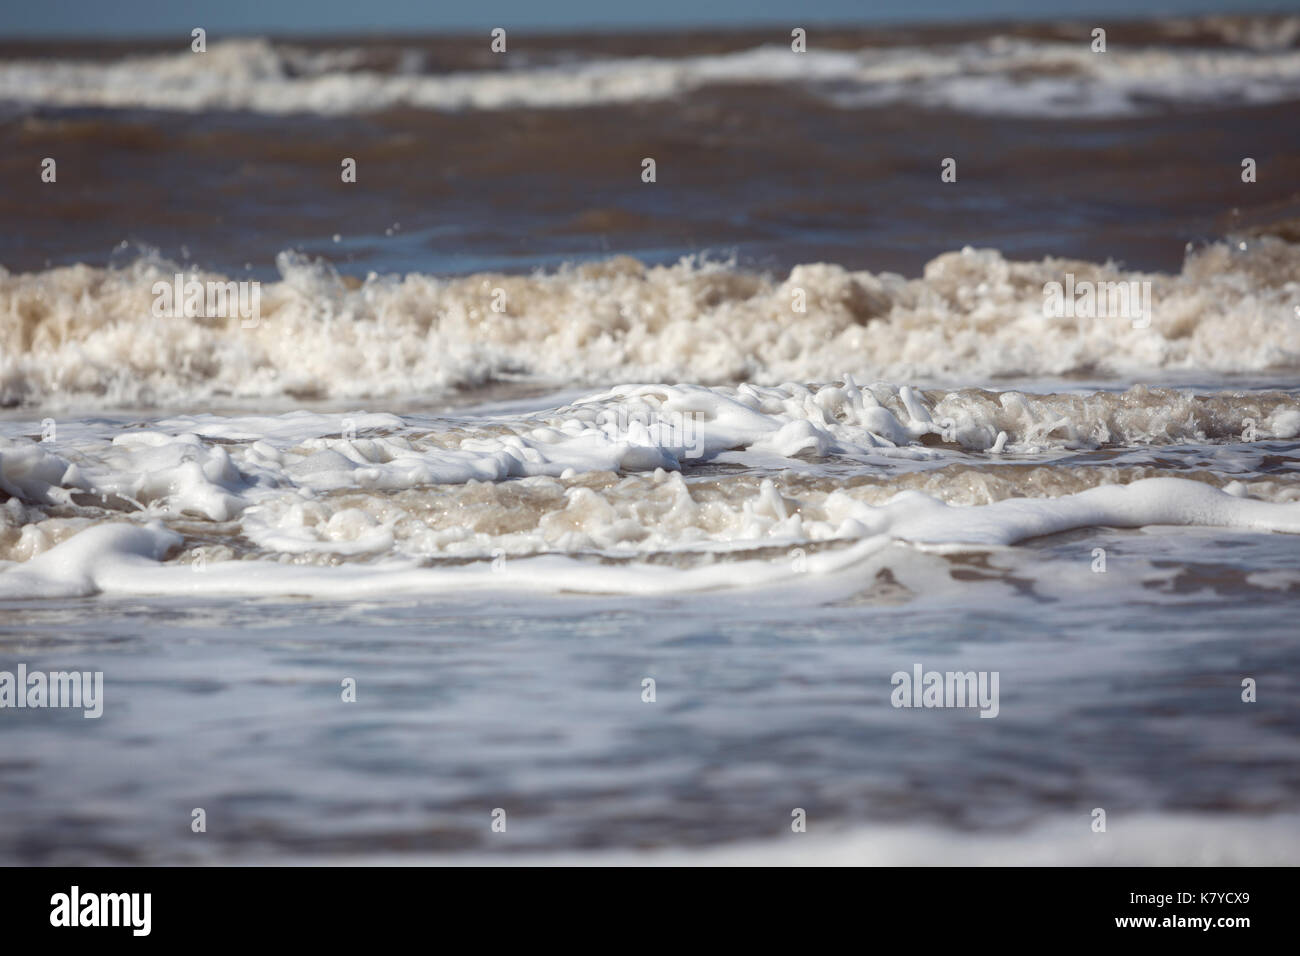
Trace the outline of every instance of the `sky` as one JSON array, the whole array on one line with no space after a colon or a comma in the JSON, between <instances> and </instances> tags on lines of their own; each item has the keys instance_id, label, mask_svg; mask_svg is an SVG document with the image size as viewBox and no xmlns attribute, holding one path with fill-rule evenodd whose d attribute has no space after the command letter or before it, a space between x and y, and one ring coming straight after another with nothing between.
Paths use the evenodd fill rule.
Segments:
<instances>
[{"instance_id":1,"label":"sky","mask_svg":"<svg viewBox=\"0 0 1300 956\"><path fill-rule=\"evenodd\" d=\"M449 0L34 0L4 0L0 5L0 38L52 36L75 37L186 34L197 25L212 33L344 34L413 32L454 33L485 31L497 26L524 31L687 27L691 26L826 23L854 24L917 21L1099 16L1126 17L1217 12L1277 10L1300 12L1300 0Z\"/></svg>"}]
</instances>

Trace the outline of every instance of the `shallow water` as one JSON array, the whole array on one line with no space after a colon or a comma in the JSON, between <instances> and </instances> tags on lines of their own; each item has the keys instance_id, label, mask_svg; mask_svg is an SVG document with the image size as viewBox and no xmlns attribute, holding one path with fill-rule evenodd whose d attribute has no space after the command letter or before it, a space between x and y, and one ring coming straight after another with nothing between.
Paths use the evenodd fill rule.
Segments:
<instances>
[{"instance_id":1,"label":"shallow water","mask_svg":"<svg viewBox=\"0 0 1300 956\"><path fill-rule=\"evenodd\" d=\"M44 669L72 665L106 672L106 714L98 721L31 711L6 721L6 736L24 743L5 760L6 792L23 807L24 826L4 828L3 855L21 862L241 860L323 855L569 852L592 848L688 848L787 838L792 807L805 807L815 836L931 825L957 834L991 834L1011 843L1027 829L1067 817L1085 834L1093 807L1108 808L1111 839L1121 848L1141 837L1127 821L1145 814L1265 818L1297 811L1294 608L1299 585L1292 548L1276 536L1149 529L1145 532L1095 531L1004 553L908 559L929 590L922 600L868 572L850 576L821 604L795 585L737 598L519 598L507 592L449 599L358 602L94 599L6 604L3 651ZM889 675L916 662L935 669L1001 671L1001 711L993 721L965 712L892 709ZM1164 847L1147 862L1189 860L1209 846L1222 855L1234 849L1206 826L1192 842ZM1246 571L1282 574L1290 589L1242 584ZM1241 676L1260 681L1260 704L1239 702ZM1112 554L1107 575L1089 571L1092 547ZM892 851L895 859L929 863L923 844ZM506 834L489 832L490 812L499 806L509 813ZM208 833L188 832L193 807L208 810ZM357 703L340 703L342 678L357 679ZM1262 841L1237 846L1236 862L1251 862ZM1293 845L1294 824L1281 822L1270 837ZM657 701L641 702L643 678L657 681ZM67 786L68 766L83 785Z\"/></svg>"},{"instance_id":2,"label":"shallow water","mask_svg":"<svg viewBox=\"0 0 1300 956\"><path fill-rule=\"evenodd\" d=\"M8 711L5 778L24 825L3 831L4 857L21 862L155 862L308 859L552 859L589 850L714 848L808 862L780 839L796 806L807 811L819 858L890 862L986 859L1158 862L1287 862L1296 813L1295 608L1300 588L1295 534L1194 526L1105 527L1116 518L1085 518L1081 529L1035 537L1009 516L971 523L973 510L1175 476L1224 500L1262 505L1262 520L1300 532L1295 441L1151 441L1087 449L1061 436L1036 450L970 451L941 444L822 459L731 452L681 470L543 477L389 490L295 488L282 474L264 494L299 502L292 508L256 505L218 522L183 510L213 498L170 482L143 515L85 504L31 509L50 516L6 537L12 552L135 520L177 538L153 562L107 544L18 583L9 568L0 658L40 670L103 670L104 717L46 711ZM892 673L924 669L1000 674L997 716L891 707ZM955 543L1029 533L1018 545L885 543L835 521L830 497L864 521L907 488L956 505L953 517L894 534ZM1220 403L1295 408L1295 392L1266 391ZM79 459L87 476L106 426L85 424ZM1105 844L1080 842L1096 806L1112 814ZM1171 391L1152 403L1182 425L1192 421ZM203 420L208 433L248 429L248 420ZM187 829L195 806L209 814L205 835ZM1240 701L1242 679L1258 681L1259 703ZM439 420L413 416L402 427L422 434ZM494 808L507 810L507 833L489 830ZM249 441L216 446L238 463ZM356 703L341 701L343 679L356 679ZM94 790L65 786L68 765ZM656 701L642 701L643 679L656 681ZM1223 823L1263 825L1244 836ZM363 546L380 523L389 536Z\"/></svg>"}]
</instances>

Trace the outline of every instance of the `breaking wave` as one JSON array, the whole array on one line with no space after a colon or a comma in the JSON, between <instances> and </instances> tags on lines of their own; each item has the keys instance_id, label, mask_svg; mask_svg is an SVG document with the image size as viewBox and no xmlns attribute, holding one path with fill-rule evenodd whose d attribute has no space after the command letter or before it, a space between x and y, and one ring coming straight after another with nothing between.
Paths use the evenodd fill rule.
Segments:
<instances>
[{"instance_id":1,"label":"breaking wave","mask_svg":"<svg viewBox=\"0 0 1300 956\"><path fill-rule=\"evenodd\" d=\"M1072 260L1012 261L995 251L967 249L934 258L917 280L820 264L796 266L784 280L694 259L652 268L626 257L529 276L487 274L448 279L419 274L343 279L327 263L285 252L279 258L280 281L262 285L260 322L251 328L240 318L155 316L154 283L171 283L180 267L148 257L118 270L78 265L29 274L0 273L0 404L70 407L90 401L101 407L155 406L184 407L230 399L353 399L435 395L505 381L559 386L681 381L705 384L818 382L849 372L859 381L993 382L1020 379L1171 381L1180 375L1229 376L1294 372L1300 365L1300 246L1267 237L1211 245L1189 252L1179 275L1147 274ZM1043 287L1068 275L1092 282L1150 282L1150 327L1120 317L1084 318L1050 315ZM187 272L187 279L226 282L225 277Z\"/></svg>"}]
</instances>

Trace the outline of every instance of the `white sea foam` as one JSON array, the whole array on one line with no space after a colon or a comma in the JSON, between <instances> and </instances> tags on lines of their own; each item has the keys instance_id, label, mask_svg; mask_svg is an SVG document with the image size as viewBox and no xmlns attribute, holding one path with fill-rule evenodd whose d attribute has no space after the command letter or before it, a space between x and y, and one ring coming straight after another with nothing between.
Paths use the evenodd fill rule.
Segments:
<instances>
[{"instance_id":1,"label":"white sea foam","mask_svg":"<svg viewBox=\"0 0 1300 956\"><path fill-rule=\"evenodd\" d=\"M359 69L360 53L345 49L314 52L257 39L212 42L208 52L133 56L114 61L21 60L0 64L0 99L29 104L194 111L225 109L277 114L295 112L342 114L405 107L434 110L488 110L510 108L561 108L675 98L714 84L800 84L834 105L850 108L900 102L985 113L1081 117L1139 113L1161 103L1267 103L1300 97L1300 50L1257 45L1254 49L1162 47L1129 47L1117 38L1105 54L1091 52L1089 34L1083 30L1075 43L1000 37L972 44L837 51L813 48L801 55L780 44L724 54L676 58L630 57L583 61L562 65L443 74L381 73Z\"/></svg>"},{"instance_id":2,"label":"white sea foam","mask_svg":"<svg viewBox=\"0 0 1300 956\"><path fill-rule=\"evenodd\" d=\"M644 593L780 582L790 576L791 549L801 548L801 570L832 575L867 559L896 541L928 546L997 547L1078 528L1185 525L1300 533L1300 488L1265 476L1236 480L1231 456L1216 455L1215 471L1186 469L1169 478L1160 460L1178 446L1238 439L1244 416L1253 420L1257 442L1294 437L1297 401L1283 392L1232 397L1137 387L1124 393L1032 395L974 390L924 392L883 383L861 388L848 376L840 383L770 387L626 386L540 413L459 420L406 419L384 414L223 417L195 415L153 422L146 428L83 424L57 442L38 442L12 426L0 441L0 488L10 499L0 507L0 591L6 594L114 591L359 595L381 592L509 588ZM1101 468L1050 468L1062 454L1119 445L1128 447L1129 464ZM696 458L662 440L679 434L660 426L685 415L694 421Z\"/></svg>"},{"instance_id":3,"label":"white sea foam","mask_svg":"<svg viewBox=\"0 0 1300 956\"><path fill-rule=\"evenodd\" d=\"M192 560L161 562L179 551L183 538L157 521L91 523L28 562L0 564L0 597L83 595L93 593L311 595L321 597L354 598L393 593L462 593L470 590L658 594L787 584L795 574L834 575L863 564L896 541L964 548L1005 546L1026 539L1079 528L1192 525L1300 534L1300 502L1282 503L1240 499L1193 480L1155 477L1125 485L1109 485L1054 499L1008 499L986 506L952 507L919 492L902 492L882 506L868 505L841 491L831 494L825 506L833 524L805 527L799 515L783 515L778 509L789 504L765 484L742 511L754 513L756 526L770 533L751 545L779 545L783 550L775 560L751 557L683 566L636 562L602 566L584 558L590 551L550 553L495 562L431 566L415 559L386 556L370 562L339 564L309 562L231 560L232 549L217 546L212 561L196 568ZM804 555L795 573L788 549L829 530L829 538L849 545ZM306 540L305 528L288 527L284 539L297 543ZM345 536L357 532L345 522L332 521ZM334 552L328 541L317 539L319 552ZM377 524L358 511L368 532ZM379 543L380 549L393 543L391 534Z\"/></svg>"},{"instance_id":4,"label":"white sea foam","mask_svg":"<svg viewBox=\"0 0 1300 956\"><path fill-rule=\"evenodd\" d=\"M487 274L447 279L425 275L373 276L352 288L325 263L284 252L278 259L283 281L262 284L260 325L246 329L240 319L154 316L152 284L173 279L175 265L146 258L120 270L75 266L31 274L0 273L0 404L41 404L49 411L85 405L199 407L217 402L278 397L350 399L421 395L504 380L555 384L684 381L700 383L826 381L848 370L860 381L965 381L1082 376L1095 380L1157 381L1192 372L1202 381L1221 375L1295 372L1300 363L1300 245L1266 237L1241 243L1217 243L1189 253L1178 275L1146 274L1072 260L1009 261L996 251L968 249L936 257L915 280L822 264L798 265L781 281L712 262L647 267L627 257L530 276ZM1086 319L1045 314L1043 287L1068 273L1092 282L1150 281L1152 293L1150 327L1138 328L1125 318ZM807 311L794 311L802 292Z\"/></svg>"}]
</instances>

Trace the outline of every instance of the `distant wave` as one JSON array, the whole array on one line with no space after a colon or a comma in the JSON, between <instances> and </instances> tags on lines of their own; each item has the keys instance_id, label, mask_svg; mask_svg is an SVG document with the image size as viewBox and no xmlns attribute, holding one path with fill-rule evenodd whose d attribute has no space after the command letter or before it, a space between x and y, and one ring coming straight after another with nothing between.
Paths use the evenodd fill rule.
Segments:
<instances>
[{"instance_id":1,"label":"distant wave","mask_svg":"<svg viewBox=\"0 0 1300 956\"><path fill-rule=\"evenodd\" d=\"M446 111L528 108L558 109L678 98L712 85L795 84L833 106L853 108L901 103L989 114L1066 117L1122 116L1180 104L1274 103L1300 98L1300 49L1125 45L1117 30L1106 53L1092 53L1087 32L1081 30L1078 41L996 37L964 44L881 47L847 52L814 48L800 55L779 44L717 55L590 58L566 64L432 74L411 70L418 57L407 58L403 69L386 72L367 67L360 51L346 48L316 52L260 39L213 42L208 52L131 56L108 62L34 59L0 63L0 101L40 106L138 108L177 111L234 110L273 114L295 113L350 114L402 107ZM1289 19L1275 29L1278 39L1293 39L1300 26L1288 33Z\"/></svg>"}]
</instances>

